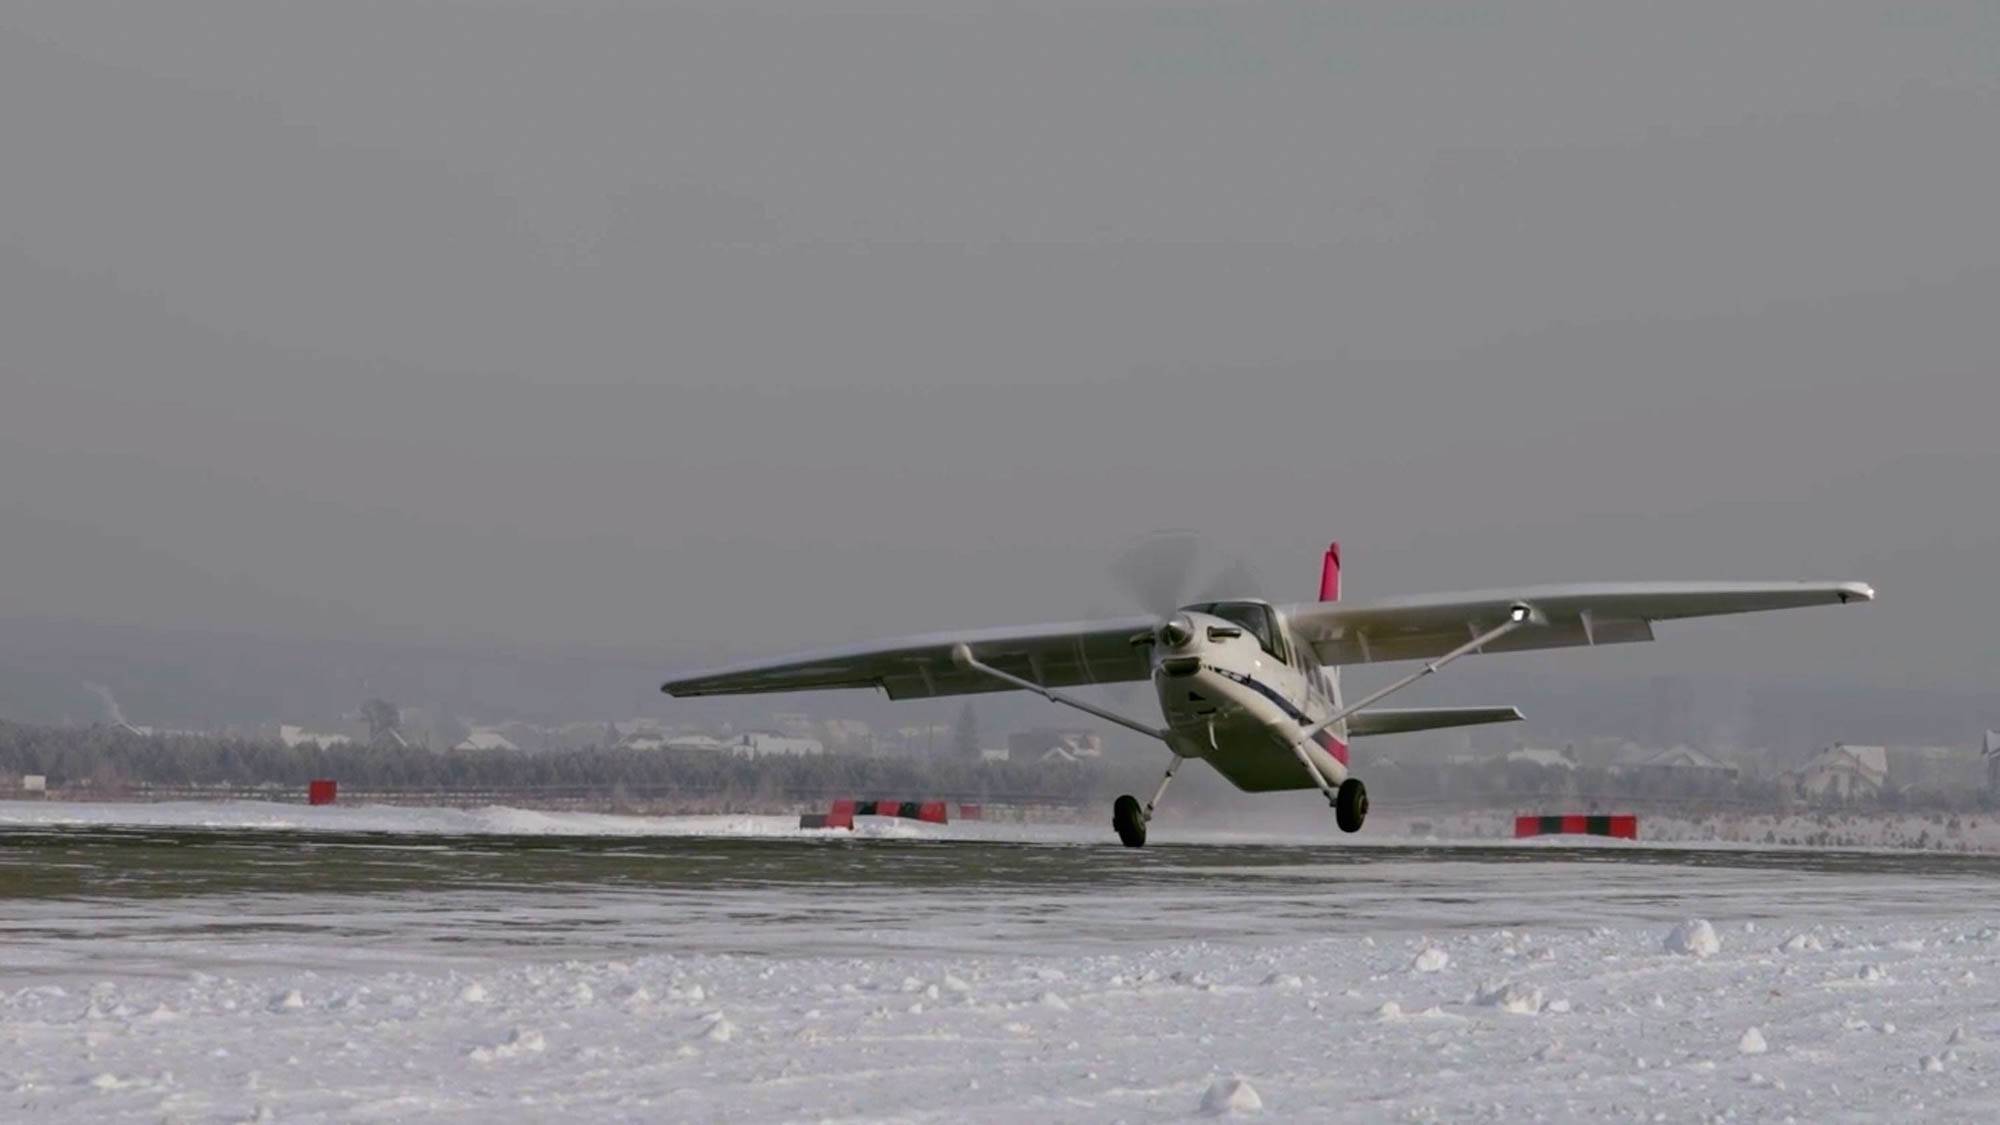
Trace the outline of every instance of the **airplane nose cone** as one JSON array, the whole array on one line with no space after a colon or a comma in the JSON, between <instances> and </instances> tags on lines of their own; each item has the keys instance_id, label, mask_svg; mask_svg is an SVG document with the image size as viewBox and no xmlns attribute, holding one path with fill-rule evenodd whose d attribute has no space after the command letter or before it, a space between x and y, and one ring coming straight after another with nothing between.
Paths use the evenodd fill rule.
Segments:
<instances>
[{"instance_id":1,"label":"airplane nose cone","mask_svg":"<svg viewBox=\"0 0 2000 1125\"><path fill-rule=\"evenodd\" d=\"M1192 641L1194 635L1192 625L1185 617L1176 616L1160 624L1158 631L1158 639L1164 647L1174 649L1184 648Z\"/></svg>"}]
</instances>

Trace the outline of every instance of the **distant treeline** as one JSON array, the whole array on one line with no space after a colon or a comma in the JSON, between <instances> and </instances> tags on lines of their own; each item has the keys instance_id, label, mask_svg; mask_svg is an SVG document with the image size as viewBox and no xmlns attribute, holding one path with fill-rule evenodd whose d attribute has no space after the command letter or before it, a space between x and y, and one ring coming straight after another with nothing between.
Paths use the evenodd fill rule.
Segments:
<instances>
[{"instance_id":1,"label":"distant treeline","mask_svg":"<svg viewBox=\"0 0 2000 1125\"><path fill-rule=\"evenodd\" d=\"M1016 763L845 755L745 757L723 752L600 748L559 751L447 751L354 745L326 747L204 736L146 736L115 727L59 728L0 723L0 783L16 783L21 775L44 775L52 789L82 787L113 792L135 788L249 787L270 784L301 789L313 778L334 778L345 789L391 791L535 790L566 794L735 797L761 801L841 795L965 800L1064 801L1096 799L1107 784L1106 771L1089 762Z\"/></svg>"},{"instance_id":2,"label":"distant treeline","mask_svg":"<svg viewBox=\"0 0 2000 1125\"><path fill-rule=\"evenodd\" d=\"M141 795L142 790L244 790L273 785L302 795L309 779L332 778L348 793L557 798L616 804L623 800L740 809L837 797L1076 805L1106 803L1118 792L1146 793L1157 780L1158 761L1144 755L1069 762L990 762L955 756L905 757L847 754L747 757L723 751L618 749L444 751L353 744L328 747L205 735L141 735L117 726L45 727L0 722L0 790L16 787L22 775L44 775L51 790L75 796ZM1651 807L1664 804L1762 810L1823 806L1968 810L1989 807L1992 798L1984 789L1925 793L1886 791L1843 799L1806 799L1781 778L1638 775L1585 766L1555 768L1498 758L1475 762L1411 762L1371 749L1356 763L1379 807L1422 805L1552 807ZM1177 788L1173 800L1189 808L1219 803L1249 807L1249 799L1199 769Z\"/></svg>"}]
</instances>

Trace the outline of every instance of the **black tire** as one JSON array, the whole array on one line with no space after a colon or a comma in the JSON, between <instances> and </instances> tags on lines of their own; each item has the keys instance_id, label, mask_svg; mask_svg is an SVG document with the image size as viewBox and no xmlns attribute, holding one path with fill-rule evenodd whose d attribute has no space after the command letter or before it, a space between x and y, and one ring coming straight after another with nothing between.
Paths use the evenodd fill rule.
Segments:
<instances>
[{"instance_id":1,"label":"black tire","mask_svg":"<svg viewBox=\"0 0 2000 1125\"><path fill-rule=\"evenodd\" d=\"M1339 787L1335 806L1337 823L1342 832L1353 833L1359 831L1367 815L1369 804L1366 788L1359 779L1350 777Z\"/></svg>"},{"instance_id":2,"label":"black tire","mask_svg":"<svg viewBox=\"0 0 2000 1125\"><path fill-rule=\"evenodd\" d=\"M1121 795L1114 804L1113 815L1113 827L1121 842L1128 847L1144 847L1146 840L1146 818L1142 807L1135 797L1128 795Z\"/></svg>"}]
</instances>

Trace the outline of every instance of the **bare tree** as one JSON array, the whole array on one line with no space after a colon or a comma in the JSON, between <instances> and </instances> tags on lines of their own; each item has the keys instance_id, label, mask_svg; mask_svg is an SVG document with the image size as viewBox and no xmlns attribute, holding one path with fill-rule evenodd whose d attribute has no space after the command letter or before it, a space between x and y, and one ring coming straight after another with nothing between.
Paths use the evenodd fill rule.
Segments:
<instances>
[{"instance_id":1,"label":"bare tree","mask_svg":"<svg viewBox=\"0 0 2000 1125\"><path fill-rule=\"evenodd\" d=\"M362 717L368 728L370 745L407 747L407 742L401 734L401 718L399 709L392 703L379 698L371 698L362 705Z\"/></svg>"}]
</instances>

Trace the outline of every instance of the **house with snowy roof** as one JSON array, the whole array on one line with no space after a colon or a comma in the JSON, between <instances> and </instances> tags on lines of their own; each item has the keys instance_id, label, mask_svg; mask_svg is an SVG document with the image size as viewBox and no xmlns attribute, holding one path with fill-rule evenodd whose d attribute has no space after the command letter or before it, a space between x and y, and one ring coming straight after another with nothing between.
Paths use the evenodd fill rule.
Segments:
<instances>
[{"instance_id":1,"label":"house with snowy roof","mask_svg":"<svg viewBox=\"0 0 2000 1125\"><path fill-rule=\"evenodd\" d=\"M345 734L318 732L294 724L280 724L279 736L282 743L288 747L297 747L309 744L322 749L351 744L354 740Z\"/></svg>"},{"instance_id":2,"label":"house with snowy roof","mask_svg":"<svg viewBox=\"0 0 2000 1125\"><path fill-rule=\"evenodd\" d=\"M1685 777L1702 776L1733 780L1742 773L1739 766L1721 760L1684 744L1651 754L1629 767L1636 775L1656 774L1669 777Z\"/></svg>"},{"instance_id":3,"label":"house with snowy roof","mask_svg":"<svg viewBox=\"0 0 2000 1125\"><path fill-rule=\"evenodd\" d=\"M824 753L824 744L815 738L793 736L771 731L748 731L740 735L732 747L733 752L744 757L760 757L777 755L800 756L814 756Z\"/></svg>"},{"instance_id":4,"label":"house with snowy roof","mask_svg":"<svg viewBox=\"0 0 2000 1125\"><path fill-rule=\"evenodd\" d=\"M454 746L454 750L479 751L499 750L508 751L519 750L518 746L493 727L476 727L471 728L466 738Z\"/></svg>"},{"instance_id":5,"label":"house with snowy roof","mask_svg":"<svg viewBox=\"0 0 2000 1125\"><path fill-rule=\"evenodd\" d=\"M1567 770L1574 770L1578 765L1566 751L1547 748L1522 747L1507 754L1504 759L1510 766L1527 765L1550 769Z\"/></svg>"},{"instance_id":6,"label":"house with snowy roof","mask_svg":"<svg viewBox=\"0 0 2000 1125\"><path fill-rule=\"evenodd\" d=\"M1888 753L1884 746L1855 746L1836 744L1815 757L1790 775L1799 793L1809 799L1839 801L1871 798L1879 795L1888 785Z\"/></svg>"}]
</instances>

